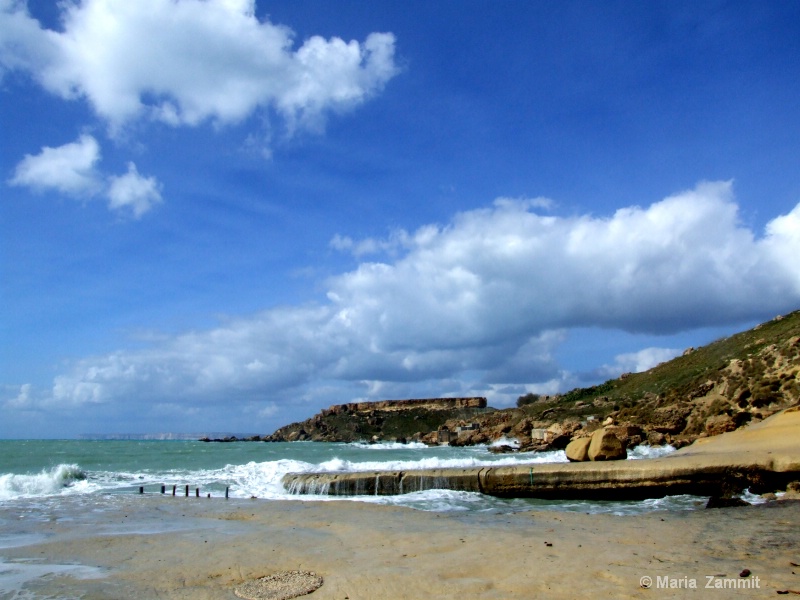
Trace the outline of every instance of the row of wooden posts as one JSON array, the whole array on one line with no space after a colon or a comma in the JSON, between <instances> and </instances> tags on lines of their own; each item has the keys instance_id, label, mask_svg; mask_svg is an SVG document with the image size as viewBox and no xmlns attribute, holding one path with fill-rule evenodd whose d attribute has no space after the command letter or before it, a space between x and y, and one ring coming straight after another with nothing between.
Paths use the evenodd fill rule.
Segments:
<instances>
[{"instance_id":1,"label":"row of wooden posts","mask_svg":"<svg viewBox=\"0 0 800 600\"><path fill-rule=\"evenodd\" d=\"M185 486L185 496L189 498L190 492L190 487L187 483ZM172 496L176 496L177 489L177 485L172 485ZM200 496L200 488L196 486L195 491L195 496L198 497ZM229 487L225 487L225 498L228 499L229 497ZM161 494L166 494L166 486L161 484ZM139 494L144 494L144 486L139 486ZM211 493L207 493L207 498L211 497Z\"/></svg>"}]
</instances>

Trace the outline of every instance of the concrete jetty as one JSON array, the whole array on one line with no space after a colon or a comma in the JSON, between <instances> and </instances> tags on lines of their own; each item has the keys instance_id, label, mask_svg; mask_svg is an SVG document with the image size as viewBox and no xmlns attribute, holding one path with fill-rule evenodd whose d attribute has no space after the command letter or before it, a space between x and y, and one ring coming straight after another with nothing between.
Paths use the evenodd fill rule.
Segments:
<instances>
[{"instance_id":1,"label":"concrete jetty","mask_svg":"<svg viewBox=\"0 0 800 600\"><path fill-rule=\"evenodd\" d=\"M398 471L290 473L284 476L283 485L292 493L344 496L361 495L392 495L432 489L446 489L475 492L501 497L527 497L549 499L605 499L626 500L652 498L681 494L714 496L740 492L747 488L756 493L784 489L789 482L800 479L800 411L796 406L746 428L711 438L702 439L688 447L662 458L605 462L516 465L511 466L433 469Z\"/></svg>"}]
</instances>

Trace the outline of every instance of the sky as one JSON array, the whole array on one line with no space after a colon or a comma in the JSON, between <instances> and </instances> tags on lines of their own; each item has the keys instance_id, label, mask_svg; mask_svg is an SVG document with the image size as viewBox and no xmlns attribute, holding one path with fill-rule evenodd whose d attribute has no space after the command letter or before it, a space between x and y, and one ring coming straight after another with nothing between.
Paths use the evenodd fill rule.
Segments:
<instances>
[{"instance_id":1,"label":"sky","mask_svg":"<svg viewBox=\"0 0 800 600\"><path fill-rule=\"evenodd\" d=\"M523 393L553 394L654 366L683 352L800 307L800 2L776 2L391 0L370 2L215 0L0 0L0 438L71 437L86 433L225 432L268 433L331 405L350 401L484 395L497 408L512 406Z\"/></svg>"}]
</instances>

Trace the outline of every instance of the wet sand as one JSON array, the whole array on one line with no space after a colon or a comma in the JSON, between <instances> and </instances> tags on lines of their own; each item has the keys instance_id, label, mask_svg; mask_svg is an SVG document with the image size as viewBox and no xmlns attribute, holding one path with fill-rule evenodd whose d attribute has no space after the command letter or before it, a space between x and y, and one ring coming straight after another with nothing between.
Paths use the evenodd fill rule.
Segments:
<instances>
[{"instance_id":1,"label":"wet sand","mask_svg":"<svg viewBox=\"0 0 800 600\"><path fill-rule=\"evenodd\" d=\"M444 598L606 598L775 597L777 591L800 590L800 544L800 501L780 501L752 507L655 513L636 516L623 516L537 511L504 515L436 513L346 501L292 502L130 496L87 512L76 512L69 504L33 515L17 515L5 509L0 513L7 546L16 538L21 545L0 549L7 582L14 567L46 566L18 587L30 593L24 598L103 598L234 599L233 589L243 581L283 570L311 570L324 577L324 585L307 598L349 600ZM743 569L750 569L750 589L705 589L709 576L736 581ZM678 584L695 580L698 590L657 587L666 577ZM652 589L641 588L641 577L652 577ZM62 565L54 574L43 576L47 565ZM0 598L14 598L7 586ZM71 571L63 565L81 565Z\"/></svg>"}]
</instances>

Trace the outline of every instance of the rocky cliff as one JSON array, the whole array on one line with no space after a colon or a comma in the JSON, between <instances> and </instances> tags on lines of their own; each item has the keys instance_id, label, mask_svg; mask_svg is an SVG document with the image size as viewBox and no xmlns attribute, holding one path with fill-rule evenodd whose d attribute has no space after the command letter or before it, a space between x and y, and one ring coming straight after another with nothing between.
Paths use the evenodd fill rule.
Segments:
<instances>
[{"instance_id":1,"label":"rocky cliff","mask_svg":"<svg viewBox=\"0 0 800 600\"><path fill-rule=\"evenodd\" d=\"M626 375L593 387L576 389L561 395L520 397L520 407L477 416L469 420L451 419L444 424L451 432L470 423L470 429L462 431L450 444L467 445L490 442L504 437L516 439L523 450L541 450L565 447L570 440L591 436L595 430L603 427L612 430L627 447L646 441L654 445L668 443L680 447L702 438L732 431L752 422L758 422L777 412L800 402L800 382L796 379L800 368L800 310L759 325L753 329L718 340L704 347L687 349L682 355L645 372ZM433 442L437 436L433 432L422 440Z\"/></svg>"},{"instance_id":2,"label":"rocky cliff","mask_svg":"<svg viewBox=\"0 0 800 600\"><path fill-rule=\"evenodd\" d=\"M284 486L292 493L335 495L390 495L433 489L446 489L476 492L502 497L529 497L550 499L635 500L678 494L688 494L727 498L748 488L755 494L785 489L800 476L800 411L794 407L748 428L707 439L666 457L644 460L595 463L562 463L427 469L404 471L289 473L283 477Z\"/></svg>"},{"instance_id":3,"label":"rocky cliff","mask_svg":"<svg viewBox=\"0 0 800 600\"><path fill-rule=\"evenodd\" d=\"M390 400L342 404L329 407L308 420L285 426L262 438L265 441L300 441L304 440L344 442L382 440L398 440L402 441L419 440L423 435L436 430L448 419L468 419L495 409L487 408L486 398L472 397L468 398L445 398Z\"/></svg>"}]
</instances>

